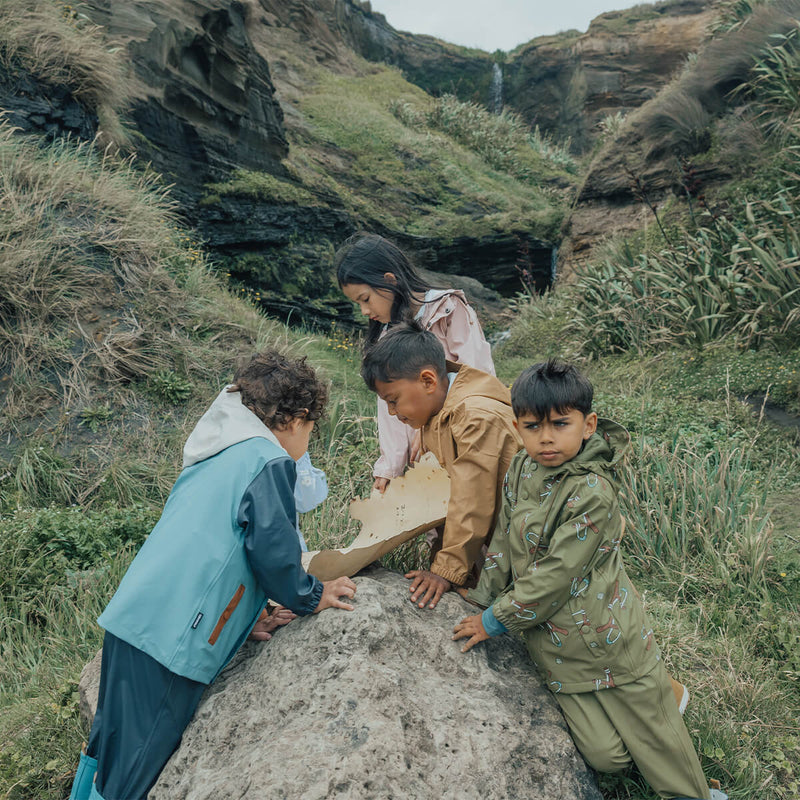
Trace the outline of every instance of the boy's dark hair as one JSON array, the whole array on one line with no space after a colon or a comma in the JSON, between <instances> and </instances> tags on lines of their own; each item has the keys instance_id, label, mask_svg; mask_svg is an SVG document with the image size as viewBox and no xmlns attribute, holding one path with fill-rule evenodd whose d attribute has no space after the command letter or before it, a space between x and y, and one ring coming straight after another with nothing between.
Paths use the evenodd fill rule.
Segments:
<instances>
[{"instance_id":1,"label":"boy's dark hair","mask_svg":"<svg viewBox=\"0 0 800 800\"><path fill-rule=\"evenodd\" d=\"M228 392L241 391L242 403L254 413L270 428L283 427L293 418L302 416L309 420L317 420L322 416L328 397L328 386L318 378L314 369L306 364L306 358L291 359L274 350L267 350L254 355L238 369L234 377L234 384Z\"/></svg>"},{"instance_id":2,"label":"boy's dark hair","mask_svg":"<svg viewBox=\"0 0 800 800\"><path fill-rule=\"evenodd\" d=\"M593 388L588 379L580 373L575 366L554 358L526 368L518 377L511 388L511 397L513 413L517 417L529 413L540 419L546 419L552 411L563 415L571 409L577 409L585 416L592 410Z\"/></svg>"},{"instance_id":3,"label":"boy's dark hair","mask_svg":"<svg viewBox=\"0 0 800 800\"><path fill-rule=\"evenodd\" d=\"M378 234L359 232L348 238L335 254L334 260L339 286L354 284L365 284L373 288L390 292L393 297L390 325L408 320L411 316L410 309L413 296L422 297L430 288L436 288L424 280L404 252L392 242ZM377 341L384 324L378 321L370 321L367 333L367 344ZM384 276L388 272L395 276L397 283L388 282Z\"/></svg>"},{"instance_id":4,"label":"boy's dark hair","mask_svg":"<svg viewBox=\"0 0 800 800\"><path fill-rule=\"evenodd\" d=\"M361 375L370 390L376 391L376 381L387 382L404 379L414 380L425 367L434 369L441 380L447 380L446 362L444 348L434 334L424 330L417 322L399 324L391 329L375 343L366 349L362 362Z\"/></svg>"}]
</instances>

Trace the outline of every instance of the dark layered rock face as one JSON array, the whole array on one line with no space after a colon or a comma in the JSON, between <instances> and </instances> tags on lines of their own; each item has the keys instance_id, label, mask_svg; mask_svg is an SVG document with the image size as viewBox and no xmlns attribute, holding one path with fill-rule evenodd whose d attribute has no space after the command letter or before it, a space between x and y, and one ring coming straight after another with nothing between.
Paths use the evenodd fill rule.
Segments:
<instances>
[{"instance_id":1,"label":"dark layered rock face","mask_svg":"<svg viewBox=\"0 0 800 800\"><path fill-rule=\"evenodd\" d=\"M267 312L292 324L327 328L334 322L345 327L354 327L361 323L355 318L353 307L337 290L333 293L332 270L334 249L356 230L355 222L346 211L322 206L296 206L229 196L212 205L197 208L197 230L213 251L218 265L230 274L232 279L252 289L253 295Z\"/></svg>"},{"instance_id":2,"label":"dark layered rock face","mask_svg":"<svg viewBox=\"0 0 800 800\"><path fill-rule=\"evenodd\" d=\"M270 313L292 323L326 327L335 321L340 327L355 328L363 324L352 304L344 299L333 285L334 252L357 228L357 223L345 210L319 206L282 205L232 196L198 210L197 231L214 251L216 262L235 280L257 291L260 304ZM502 324L507 318L507 309L502 299L526 287L540 291L550 286L554 261L552 246L521 231L482 237L461 237L447 241L379 229L406 251L432 284L463 289L485 324Z\"/></svg>"},{"instance_id":3,"label":"dark layered rock face","mask_svg":"<svg viewBox=\"0 0 800 800\"><path fill-rule=\"evenodd\" d=\"M94 137L98 129L98 119L96 113L77 100L68 87L49 84L38 79L21 69L0 70L0 107L4 112L6 122L24 133L41 134L52 137L70 137L86 140Z\"/></svg>"},{"instance_id":4,"label":"dark layered rock face","mask_svg":"<svg viewBox=\"0 0 800 800\"><path fill-rule=\"evenodd\" d=\"M545 289L551 284L553 265L553 247L550 243L533 238L523 231L513 233L500 233L479 238L459 237L447 243L421 237L395 237L398 243L414 255L416 262L426 269L446 275L466 275L478 280L503 295L509 296L522 289L527 281L537 292Z\"/></svg>"},{"instance_id":5,"label":"dark layered rock face","mask_svg":"<svg viewBox=\"0 0 800 800\"><path fill-rule=\"evenodd\" d=\"M126 44L137 80L131 116L144 141L137 142L137 151L174 182L179 195L193 194L205 181L220 178L237 166L282 174L281 160L288 152L281 107L275 96L267 61L254 49L247 30L245 5L236 1L184 0L173 2L93 0L92 17L108 31L109 38Z\"/></svg>"}]
</instances>

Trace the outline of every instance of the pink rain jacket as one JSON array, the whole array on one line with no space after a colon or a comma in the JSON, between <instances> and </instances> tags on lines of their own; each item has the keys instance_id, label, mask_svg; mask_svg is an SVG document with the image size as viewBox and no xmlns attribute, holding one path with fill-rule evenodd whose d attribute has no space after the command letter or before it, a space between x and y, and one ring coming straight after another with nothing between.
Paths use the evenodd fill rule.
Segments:
<instances>
[{"instance_id":1,"label":"pink rain jacket","mask_svg":"<svg viewBox=\"0 0 800 800\"><path fill-rule=\"evenodd\" d=\"M459 290L432 290L425 295L430 300L422 305L419 321L423 328L432 332L443 345L446 359L476 368L491 375L496 375L489 345L485 338L476 314L468 304L464 293ZM373 468L373 476L391 479L402 475L409 462L411 446L417 431L389 414L386 402L378 398L377 418L380 455Z\"/></svg>"}]
</instances>

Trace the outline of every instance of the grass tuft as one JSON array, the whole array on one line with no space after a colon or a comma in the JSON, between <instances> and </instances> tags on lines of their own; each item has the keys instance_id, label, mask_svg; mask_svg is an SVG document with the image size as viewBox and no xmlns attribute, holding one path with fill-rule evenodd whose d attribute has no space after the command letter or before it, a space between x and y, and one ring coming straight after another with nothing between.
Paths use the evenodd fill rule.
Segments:
<instances>
[{"instance_id":1,"label":"grass tuft","mask_svg":"<svg viewBox=\"0 0 800 800\"><path fill-rule=\"evenodd\" d=\"M121 144L126 140L118 118L130 100L131 89L120 47L106 40L101 27L94 24L81 8L48 0L1 0L0 5L0 65L10 74L24 70L45 83L69 87L76 99L96 113L106 140Z\"/></svg>"}]
</instances>

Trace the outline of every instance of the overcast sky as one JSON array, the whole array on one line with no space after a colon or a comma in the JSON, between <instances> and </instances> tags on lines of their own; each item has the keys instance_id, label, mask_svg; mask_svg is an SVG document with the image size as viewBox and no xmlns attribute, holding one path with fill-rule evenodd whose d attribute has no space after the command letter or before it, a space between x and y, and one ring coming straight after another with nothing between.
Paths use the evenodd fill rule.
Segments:
<instances>
[{"instance_id":1,"label":"overcast sky","mask_svg":"<svg viewBox=\"0 0 800 800\"><path fill-rule=\"evenodd\" d=\"M593 18L606 11L621 9L640 4L643 0L371 0L372 9L383 13L394 29L433 35L446 41L491 52L498 49L508 51L532 38L574 28L584 32Z\"/></svg>"}]
</instances>

